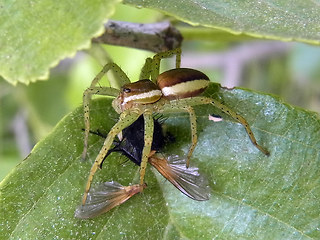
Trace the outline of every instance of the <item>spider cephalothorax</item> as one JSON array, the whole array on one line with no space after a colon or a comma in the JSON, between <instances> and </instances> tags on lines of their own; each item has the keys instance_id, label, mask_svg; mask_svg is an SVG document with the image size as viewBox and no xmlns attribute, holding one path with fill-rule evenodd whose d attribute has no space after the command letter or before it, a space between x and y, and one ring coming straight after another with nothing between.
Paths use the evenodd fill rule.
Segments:
<instances>
[{"instance_id":1,"label":"spider cephalothorax","mask_svg":"<svg viewBox=\"0 0 320 240\"><path fill-rule=\"evenodd\" d=\"M118 122L111 128L99 153L90 171L83 199L83 204L85 204L87 195L89 191L93 177L109 150L117 134L137 120L142 114L144 118L144 146L142 154L140 173L140 185L143 186L146 167L151 150L154 124L152 114L157 113L170 113L185 112L189 114L191 129L192 144L187 155L186 165L189 166L189 161L197 143L197 131L196 116L193 107L198 105L209 104L218 108L229 115L244 126L253 144L262 152L266 155L270 155L268 151L257 143L252 131L249 125L245 119L218 101L212 98L198 96L206 89L210 82L208 77L203 73L194 69L180 68L180 63L181 49L176 49L169 51L156 54L152 59L148 58L141 72L139 81L131 83L126 75L116 64L112 63L105 65L101 72L95 78L88 89L84 93L85 136L83 158L85 158L88 146L88 136L90 127L89 114L89 105L91 96L96 94L116 97L112 103L113 107L120 115ZM95 87L104 74L111 69L119 76L119 85L123 87L119 89L111 87ZM159 74L159 67L161 59L172 56L176 54L176 68Z\"/></svg>"},{"instance_id":2,"label":"spider cephalothorax","mask_svg":"<svg viewBox=\"0 0 320 240\"><path fill-rule=\"evenodd\" d=\"M121 86L119 97L118 95L117 101L119 101L121 107L121 111L125 111L126 110L131 109L140 105L151 104L156 102L162 97L162 93L158 86L154 83L147 79L143 79L145 80L140 80L136 82L127 84L122 87Z\"/></svg>"}]
</instances>

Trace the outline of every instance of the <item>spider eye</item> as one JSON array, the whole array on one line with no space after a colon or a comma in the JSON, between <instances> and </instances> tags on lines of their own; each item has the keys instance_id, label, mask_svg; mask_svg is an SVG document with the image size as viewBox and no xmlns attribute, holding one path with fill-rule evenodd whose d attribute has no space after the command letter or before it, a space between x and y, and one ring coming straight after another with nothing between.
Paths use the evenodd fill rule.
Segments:
<instances>
[{"instance_id":1,"label":"spider eye","mask_svg":"<svg viewBox=\"0 0 320 240\"><path fill-rule=\"evenodd\" d=\"M123 92L128 93L132 92L131 91L131 89L129 88L125 88L124 87Z\"/></svg>"}]
</instances>

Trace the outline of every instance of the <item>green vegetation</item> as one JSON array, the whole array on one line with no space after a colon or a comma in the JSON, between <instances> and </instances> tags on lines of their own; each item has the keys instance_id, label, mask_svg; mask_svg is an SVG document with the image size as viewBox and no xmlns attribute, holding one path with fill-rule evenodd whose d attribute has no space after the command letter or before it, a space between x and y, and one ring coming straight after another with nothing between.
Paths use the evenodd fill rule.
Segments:
<instances>
[{"instance_id":1,"label":"green vegetation","mask_svg":"<svg viewBox=\"0 0 320 240\"><path fill-rule=\"evenodd\" d=\"M115 1L93 1L83 0L73 4L66 2L57 3L46 0L33 2L23 1L12 4L2 1L0 19L0 74L3 78L0 82L0 177L5 179L0 183L0 239L234 239L320 239L319 208L320 199L319 178L319 114L304 109L320 110L318 101L320 68L319 34L320 18L319 9L313 1L296 1L289 4L279 1L240 1L145 1L126 0L123 6ZM81 105L83 91L101 68L95 59L79 52L72 60L65 60L48 73L62 59L75 55L78 50L90 47L90 40L103 32L102 24L108 19L137 22L152 22L170 19L184 35L182 65L202 69L213 81L229 85L232 78L240 88L228 90L215 85L206 93L220 99L247 119L260 143L272 153L267 158L252 145L242 126L212 107L205 106L197 108L199 131L199 143L191 160L209 180L212 193L209 201L199 203L187 198L148 167L146 178L148 186L144 193L134 197L124 204L93 220L80 220L73 217L74 211L80 200L91 164L101 146L103 140L96 136L90 136L89 162L80 162L83 143L83 117ZM126 184L131 183L137 179L138 167L114 152L95 177L95 183L113 180ZM145 58L154 53L117 47L106 46L105 50L128 74L131 79L136 80ZM190 142L188 117L182 114L169 117L166 123L168 129L176 138L176 142L167 146L165 152L182 156L187 152ZM110 99L95 99L92 109L93 129L102 129L107 132L116 121L117 115L111 108ZM208 121L208 114L219 114L225 119L221 122ZM37 143L25 161L20 160L29 154L28 146ZM18 144L18 140L26 139L27 144ZM297 41L289 43L265 40ZM229 76L230 71L239 74L235 77ZM48 77L48 81L36 81ZM20 164L7 174L18 162Z\"/></svg>"}]
</instances>

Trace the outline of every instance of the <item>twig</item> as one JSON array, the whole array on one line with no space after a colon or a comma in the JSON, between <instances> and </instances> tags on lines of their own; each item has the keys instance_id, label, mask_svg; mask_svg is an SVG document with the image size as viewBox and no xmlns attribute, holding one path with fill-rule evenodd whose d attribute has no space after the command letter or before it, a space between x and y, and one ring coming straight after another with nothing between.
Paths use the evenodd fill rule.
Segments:
<instances>
[{"instance_id":1,"label":"twig","mask_svg":"<svg viewBox=\"0 0 320 240\"><path fill-rule=\"evenodd\" d=\"M181 46L182 36L179 31L170 24L170 22L163 22L148 24L132 23L116 21L110 21L105 24L105 33L99 37L92 40L95 43L100 43L124 46L158 52L170 50Z\"/></svg>"}]
</instances>

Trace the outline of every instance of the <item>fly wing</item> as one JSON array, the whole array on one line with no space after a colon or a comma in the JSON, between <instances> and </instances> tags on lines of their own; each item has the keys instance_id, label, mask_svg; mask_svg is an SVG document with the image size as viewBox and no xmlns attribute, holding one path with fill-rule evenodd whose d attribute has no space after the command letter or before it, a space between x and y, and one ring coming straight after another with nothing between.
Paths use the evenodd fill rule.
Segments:
<instances>
[{"instance_id":1,"label":"fly wing","mask_svg":"<svg viewBox=\"0 0 320 240\"><path fill-rule=\"evenodd\" d=\"M106 212L115 207L123 203L137 193L141 192L144 187L139 185L134 185L125 187L118 183L114 181L110 182L106 182L98 186L97 188L90 190L86 201L84 205L78 206L75 212L75 217L83 219L92 218Z\"/></svg>"},{"instance_id":2,"label":"fly wing","mask_svg":"<svg viewBox=\"0 0 320 240\"><path fill-rule=\"evenodd\" d=\"M149 161L158 171L161 174L168 180L178 189L184 194L192 199L200 201L204 201L209 199L210 195L210 189L208 185L207 179L200 175L197 167L192 167L186 168L186 160L181 159L177 156L170 156L166 159L160 158L156 155L155 155L151 157L150 156Z\"/></svg>"}]
</instances>

